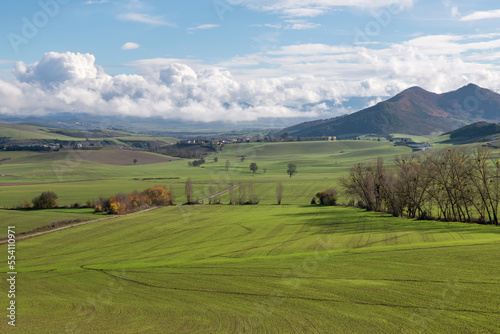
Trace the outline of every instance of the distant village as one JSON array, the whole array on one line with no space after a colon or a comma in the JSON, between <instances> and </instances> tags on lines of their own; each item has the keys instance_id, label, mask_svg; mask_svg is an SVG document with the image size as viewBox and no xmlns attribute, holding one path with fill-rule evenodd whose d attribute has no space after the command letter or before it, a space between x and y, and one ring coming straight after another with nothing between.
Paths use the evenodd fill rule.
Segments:
<instances>
[{"instance_id":1,"label":"distant village","mask_svg":"<svg viewBox=\"0 0 500 334\"><path fill-rule=\"evenodd\" d=\"M285 142L308 141L336 141L338 137L334 136L310 137L293 137L285 135L276 137L268 136L251 137L233 138L214 139L204 138L200 137L195 139L181 140L180 143L183 144L208 144L210 143L214 145L232 144L239 143L262 142Z\"/></svg>"},{"instance_id":2,"label":"distant village","mask_svg":"<svg viewBox=\"0 0 500 334\"><path fill-rule=\"evenodd\" d=\"M414 142L411 138L393 138L394 146L405 146L411 148L413 152L425 151L431 149L435 148L434 147L427 143L418 143Z\"/></svg>"},{"instance_id":3,"label":"distant village","mask_svg":"<svg viewBox=\"0 0 500 334\"><path fill-rule=\"evenodd\" d=\"M113 147L121 149L137 150L156 151L161 147L169 146L182 147L196 146L211 147L220 153L224 145L241 143L276 142L302 142L325 141L337 141L337 136L297 137L290 136L286 133L280 136L232 137L221 138L199 137L181 140L176 144L167 145L152 138L149 140L134 140L132 136L129 140L114 141L112 138L103 140L89 139L77 141L43 140L31 140L16 141L6 137L0 139L0 143L4 151L57 151L63 148L90 150L97 150L107 147ZM434 148L427 143L416 143L410 138L394 138L390 136L387 139L396 146L405 146L411 148L413 152L424 151ZM372 137L356 137L355 140L365 140L380 141L380 138Z\"/></svg>"}]
</instances>

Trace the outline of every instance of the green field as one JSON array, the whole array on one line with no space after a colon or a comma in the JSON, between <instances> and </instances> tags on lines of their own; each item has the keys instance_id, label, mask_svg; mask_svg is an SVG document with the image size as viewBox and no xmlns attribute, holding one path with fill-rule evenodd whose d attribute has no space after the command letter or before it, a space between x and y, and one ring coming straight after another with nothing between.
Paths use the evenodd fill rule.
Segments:
<instances>
[{"instance_id":1,"label":"green field","mask_svg":"<svg viewBox=\"0 0 500 334\"><path fill-rule=\"evenodd\" d=\"M65 151L50 153L0 152L0 207L12 206L48 190L57 192L61 206L93 199L99 196L144 189L158 183L174 189L177 204L184 202L184 183L189 176L193 179L196 199L207 196L210 185L219 191L238 183L247 190L251 184L261 203L251 206L229 206L229 194L222 195L222 205L204 205L167 207L132 216L96 222L21 241L17 244L18 332L23 333L495 333L500 319L500 264L498 260L500 230L495 226L408 220L351 208L311 206L310 201L317 191L338 186L338 178L347 175L351 164L372 161L380 156L390 165L395 155L412 153L410 148L393 146L386 141L357 141L226 144L216 164L210 156L202 167L189 167L186 159L158 163L155 156L142 156L142 165L132 165L129 150L116 160L98 164L95 158L78 151ZM45 211L0 211L4 238L7 226L15 225L18 233L59 220L100 218L87 209L58 209ZM275 185L281 181L285 188L283 206L275 205ZM299 172L291 178L286 173L287 163L295 163ZM248 169L252 161L260 167L255 175ZM10 329L4 321L0 326L2 333ZM8 292L7 282L3 280L0 287ZM227 159L231 164L227 172L224 167ZM2 245L0 251L7 255L7 247Z\"/></svg>"},{"instance_id":2,"label":"green field","mask_svg":"<svg viewBox=\"0 0 500 334\"><path fill-rule=\"evenodd\" d=\"M500 315L500 266L497 255L500 239L499 228L454 223L416 222L363 212L355 209L260 205L255 207L217 206L167 208L136 216L91 224L24 241L19 244L19 318L18 331L25 333L194 333L261 332L332 333L427 333L496 332ZM8 289L4 280L1 288Z\"/></svg>"}]
</instances>

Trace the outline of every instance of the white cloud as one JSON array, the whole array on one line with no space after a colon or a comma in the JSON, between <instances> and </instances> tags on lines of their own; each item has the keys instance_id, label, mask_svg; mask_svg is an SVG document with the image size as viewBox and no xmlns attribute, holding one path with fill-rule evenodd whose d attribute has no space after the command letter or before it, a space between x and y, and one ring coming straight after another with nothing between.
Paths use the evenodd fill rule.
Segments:
<instances>
[{"instance_id":1,"label":"white cloud","mask_svg":"<svg viewBox=\"0 0 500 334\"><path fill-rule=\"evenodd\" d=\"M313 29L317 28L321 26L321 24L312 23L302 19L287 19L286 21L285 19L283 24L256 24L251 26L254 27L264 27L273 29L296 30L300 30Z\"/></svg>"},{"instance_id":2,"label":"white cloud","mask_svg":"<svg viewBox=\"0 0 500 334\"><path fill-rule=\"evenodd\" d=\"M253 10L276 13L286 15L292 17L315 17L326 13L337 8L352 7L366 9L371 9L390 6L397 7L397 10L413 6L414 0L310 0L306 1L300 0L247 0L241 3Z\"/></svg>"},{"instance_id":3,"label":"white cloud","mask_svg":"<svg viewBox=\"0 0 500 334\"><path fill-rule=\"evenodd\" d=\"M113 76L106 74L100 66L95 65L95 58L90 54L68 53L60 54L52 52L44 55L41 60L33 64L17 63L13 71L15 79L10 81L0 80L0 98L2 102L0 114L45 115L55 111L68 112L78 111L84 113L100 115L129 115L145 117L151 116L202 121L249 121L269 117L293 117L318 116L318 111L301 111L286 106L314 102L319 99L333 97L336 92L324 87L325 82L309 76L262 79L242 81L235 80L228 71L202 65L192 66L167 60L138 61L137 66L155 65L151 70L142 69L143 75L119 75Z\"/></svg>"},{"instance_id":4,"label":"white cloud","mask_svg":"<svg viewBox=\"0 0 500 334\"><path fill-rule=\"evenodd\" d=\"M132 42L128 42L124 44L123 44L121 48L123 49L121 50L131 50L140 48L140 45L136 43Z\"/></svg>"},{"instance_id":5,"label":"white cloud","mask_svg":"<svg viewBox=\"0 0 500 334\"><path fill-rule=\"evenodd\" d=\"M89 0L83 3L85 4L86 5L103 4L108 2L108 0Z\"/></svg>"},{"instance_id":6,"label":"white cloud","mask_svg":"<svg viewBox=\"0 0 500 334\"><path fill-rule=\"evenodd\" d=\"M109 75L97 64L93 55L74 53L47 53L34 64L16 63L11 80L0 80L0 114L44 115L58 111L113 115L156 116L165 118L204 121L239 121L273 117L332 117L349 110L340 105L330 109L323 101L339 101L351 97L369 97L372 104L381 100L377 97L392 96L409 87L416 85L438 93L456 89L470 82L500 92L500 34L461 35L449 35L420 36L398 44L371 46L309 44L291 45L238 57L210 66L193 59L144 59L128 64L136 69L136 75ZM300 108L305 104L317 104L307 108Z\"/></svg>"},{"instance_id":7,"label":"white cloud","mask_svg":"<svg viewBox=\"0 0 500 334\"><path fill-rule=\"evenodd\" d=\"M253 27L263 27L275 29L280 29L284 26L281 24L254 24L250 26Z\"/></svg>"},{"instance_id":8,"label":"white cloud","mask_svg":"<svg viewBox=\"0 0 500 334\"><path fill-rule=\"evenodd\" d=\"M102 68L95 65L95 56L88 54L72 53L68 52L64 53L59 53L51 52L45 54L40 61L27 66L24 62L17 62L13 71L17 79L21 82L47 84L55 84L62 83L66 81L71 81L75 82L90 79L96 79L98 75L103 72Z\"/></svg>"},{"instance_id":9,"label":"white cloud","mask_svg":"<svg viewBox=\"0 0 500 334\"><path fill-rule=\"evenodd\" d=\"M284 21L288 23L285 27L285 29L298 30L314 29L319 27L322 25L310 22L300 19L299 20L295 19L296 20L286 20Z\"/></svg>"},{"instance_id":10,"label":"white cloud","mask_svg":"<svg viewBox=\"0 0 500 334\"><path fill-rule=\"evenodd\" d=\"M478 20L491 19L500 18L500 10L492 10L488 11L478 11L463 17L459 20L463 21L473 21Z\"/></svg>"},{"instance_id":11,"label":"white cloud","mask_svg":"<svg viewBox=\"0 0 500 334\"><path fill-rule=\"evenodd\" d=\"M204 25L195 26L197 27L188 28L188 30L204 30L216 28L220 27L220 25L216 24L202 24Z\"/></svg>"},{"instance_id":12,"label":"white cloud","mask_svg":"<svg viewBox=\"0 0 500 334\"><path fill-rule=\"evenodd\" d=\"M124 13L126 14L122 14L118 15L118 19L126 21L130 21L135 22L158 26L174 26L174 25L165 20L163 17L159 16L153 16L148 14L140 13Z\"/></svg>"},{"instance_id":13,"label":"white cloud","mask_svg":"<svg viewBox=\"0 0 500 334\"><path fill-rule=\"evenodd\" d=\"M339 96L385 96L394 94L408 86L419 85L432 91L441 92L455 89L477 78L475 83L500 92L500 34L479 34L462 36L452 35L439 35L423 36L400 43L384 47L367 45L361 46L346 45L306 44L284 46L273 50L236 57L218 64L218 65L229 69L234 77L240 80L250 79L255 76L268 77L298 76L307 73L317 78L327 78L329 86L340 83L345 83ZM356 83L364 82L368 79L372 81L361 90L356 91ZM487 77L483 73L491 73Z\"/></svg>"}]
</instances>

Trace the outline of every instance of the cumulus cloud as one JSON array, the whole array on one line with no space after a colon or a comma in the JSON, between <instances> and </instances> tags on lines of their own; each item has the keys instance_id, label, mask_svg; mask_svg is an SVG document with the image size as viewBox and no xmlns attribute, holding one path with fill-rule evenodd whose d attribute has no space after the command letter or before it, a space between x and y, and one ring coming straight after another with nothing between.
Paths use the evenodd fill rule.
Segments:
<instances>
[{"instance_id":1,"label":"cumulus cloud","mask_svg":"<svg viewBox=\"0 0 500 334\"><path fill-rule=\"evenodd\" d=\"M379 102L381 97L392 96L415 84L438 93L456 89L471 82L500 93L500 34L480 34L463 36L449 35L421 36L398 44L371 47L367 46L312 44L290 45L270 50L237 57L210 66L194 60L160 58L139 60L128 65L136 69L136 75L109 75L98 65L93 55L76 53L47 53L34 64L16 63L13 70L13 79L0 79L0 113L15 115L44 115L56 112L77 112L99 115L122 115L203 121L251 121L263 118L304 117L326 118L353 111L343 108L342 102L351 97L365 97L370 104ZM339 101L334 106L324 101Z\"/></svg>"},{"instance_id":2,"label":"cumulus cloud","mask_svg":"<svg viewBox=\"0 0 500 334\"><path fill-rule=\"evenodd\" d=\"M130 42L126 42L128 43L123 44L121 48L123 49L121 50L131 50L140 48L140 45L136 43Z\"/></svg>"},{"instance_id":3,"label":"cumulus cloud","mask_svg":"<svg viewBox=\"0 0 500 334\"><path fill-rule=\"evenodd\" d=\"M500 35L496 33L490 34L466 35L436 35L422 36L397 44L385 46L371 46L311 44L290 45L264 52L235 57L218 64L229 69L236 78L243 80L253 77L252 69L257 68L260 77L300 76L303 72L319 78L330 78L329 85L336 83L362 82L369 79L380 83L370 87L364 96L388 96L412 85L419 85L426 89L438 92L453 90L471 81L488 88L498 91L500 87L500 65L498 60L500 56ZM344 95L351 96L352 90L346 86L344 90ZM490 72L489 77L477 74ZM362 89L358 92L365 94ZM479 81L474 80L481 77Z\"/></svg>"},{"instance_id":4,"label":"cumulus cloud","mask_svg":"<svg viewBox=\"0 0 500 334\"><path fill-rule=\"evenodd\" d=\"M24 62L17 62L14 69L14 74L20 82L44 84L56 84L68 81L76 82L88 79L96 79L98 74L103 72L102 68L95 65L95 57L89 54L59 53L51 52L45 54L40 61L27 66Z\"/></svg>"},{"instance_id":5,"label":"cumulus cloud","mask_svg":"<svg viewBox=\"0 0 500 334\"><path fill-rule=\"evenodd\" d=\"M55 112L79 112L100 115L123 115L149 117L153 116L176 119L203 121L250 121L268 117L293 117L316 116L317 112L313 110L305 111L289 106L298 106L302 104L316 102L323 98L333 98L336 91L320 86L325 84L324 80L319 81L310 76L261 79L242 81L235 80L229 72L218 68L200 65L196 66L174 62L148 61L137 63L146 66L156 64L152 69L141 69L149 75L108 75L100 66L96 65L94 56L89 54L52 52L44 55L41 60L33 64L17 63L13 71L15 80L0 80L1 114L44 115Z\"/></svg>"}]
</instances>

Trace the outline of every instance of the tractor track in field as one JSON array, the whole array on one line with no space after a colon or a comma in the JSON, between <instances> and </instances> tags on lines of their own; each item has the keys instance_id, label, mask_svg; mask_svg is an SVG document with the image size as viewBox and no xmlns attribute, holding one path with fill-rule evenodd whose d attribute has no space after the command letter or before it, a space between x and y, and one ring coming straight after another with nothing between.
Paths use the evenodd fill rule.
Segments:
<instances>
[{"instance_id":1,"label":"tractor track in field","mask_svg":"<svg viewBox=\"0 0 500 334\"><path fill-rule=\"evenodd\" d=\"M352 304L370 306L377 306L407 309L423 309L444 311L472 313L479 314L500 314L500 311L485 311L436 307L426 307L414 305L402 305L387 303L375 303L360 301L351 301L326 298L318 298L299 296L279 296L278 298L309 301L328 302L347 304ZM160 286L132 279L121 277L110 273L103 269L85 268L85 264L79 267L84 270L99 272L119 280L125 280L125 281L152 288L167 290L192 292L201 293L222 294L244 296L269 298L270 294L260 293L240 292L202 289L171 287Z\"/></svg>"},{"instance_id":2,"label":"tractor track in field","mask_svg":"<svg viewBox=\"0 0 500 334\"><path fill-rule=\"evenodd\" d=\"M297 231L292 234L292 232L290 238L280 243L275 247L269 251L268 251L266 255L269 256L271 253L280 248L282 248L289 243L295 241L303 239L307 237L303 237L292 239L295 237L299 234L307 232L307 225L305 224L303 224L301 228ZM318 215L316 214L314 217L315 217ZM313 220L314 218L310 219Z\"/></svg>"}]
</instances>

